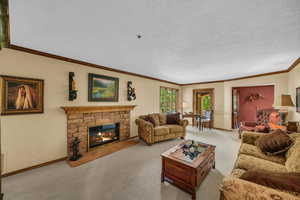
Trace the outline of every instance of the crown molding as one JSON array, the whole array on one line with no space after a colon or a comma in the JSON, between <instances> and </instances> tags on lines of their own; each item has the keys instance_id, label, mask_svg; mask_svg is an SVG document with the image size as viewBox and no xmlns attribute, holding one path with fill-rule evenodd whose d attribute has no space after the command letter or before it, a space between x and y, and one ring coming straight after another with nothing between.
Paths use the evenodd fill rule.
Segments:
<instances>
[{"instance_id":1,"label":"crown molding","mask_svg":"<svg viewBox=\"0 0 300 200\"><path fill-rule=\"evenodd\" d=\"M161 79L148 76L135 73L122 70L115 69L108 67L92 63L74 59L57 55L44 52L33 49L28 48L15 45L14 45L10 43L7 48L15 50L21 51L32 54L42 56L51 58L63 61L77 64L81 65L85 67L91 67L100 69L124 74L138 77L153 80L163 82L170 84L178 85L179 86L180 84L173 82Z\"/></svg>"},{"instance_id":2,"label":"crown molding","mask_svg":"<svg viewBox=\"0 0 300 200\"><path fill-rule=\"evenodd\" d=\"M300 56L297 60L292 63L292 65L286 70L289 72L295 68L299 63L300 65Z\"/></svg>"},{"instance_id":3,"label":"crown molding","mask_svg":"<svg viewBox=\"0 0 300 200\"><path fill-rule=\"evenodd\" d=\"M264 76L275 75L275 74L286 73L290 71L288 70L280 70L282 71L278 71L265 73L253 75L241 77L229 79L219 80L215 81L203 82L197 82L193 83L181 84L181 86L187 86L201 84L210 84L214 83L227 82L239 80L253 78Z\"/></svg>"},{"instance_id":4,"label":"crown molding","mask_svg":"<svg viewBox=\"0 0 300 200\"><path fill-rule=\"evenodd\" d=\"M264 76L266 76L278 74L283 73L287 73L294 69L299 63L300 65L300 57L294 61L288 69L284 70L283 70L272 72L265 73L253 75L241 77L229 79L219 80L215 81L201 82L190 83L184 84L180 84L180 86L187 86L201 84L208 84L215 83L226 82L239 80L253 78Z\"/></svg>"},{"instance_id":5,"label":"crown molding","mask_svg":"<svg viewBox=\"0 0 300 200\"><path fill-rule=\"evenodd\" d=\"M44 52L28 48L15 45L9 43L8 48L11 49L21 51L32 54L51 58L67 62L78 64L87 67L91 67L100 69L124 74L152 80L163 82L170 84L181 86L186 86L202 84L208 84L226 82L239 80L253 78L278 74L283 73L287 73L294 69L299 63L300 65L300 57L292 63L290 67L288 69L284 70L253 75L240 77L236 78L220 80L203 82L198 82L188 83L182 84L165 80L152 77L135 73L129 72L108 67L91 63L74 59L57 55Z\"/></svg>"}]
</instances>

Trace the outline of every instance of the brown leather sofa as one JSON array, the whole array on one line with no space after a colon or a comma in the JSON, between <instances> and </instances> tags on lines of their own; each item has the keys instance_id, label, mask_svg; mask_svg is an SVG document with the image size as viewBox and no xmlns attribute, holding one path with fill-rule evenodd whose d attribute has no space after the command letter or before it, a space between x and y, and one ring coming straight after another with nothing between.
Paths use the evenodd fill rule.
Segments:
<instances>
[{"instance_id":1,"label":"brown leather sofa","mask_svg":"<svg viewBox=\"0 0 300 200\"><path fill-rule=\"evenodd\" d=\"M288 135L293 139L294 143L293 145L285 154L272 156L268 156L264 154L254 145L256 140L262 135L267 133L249 132L243 132L242 138L242 142L234 168L229 176L225 177L222 184L221 189L221 200L257 200L261 199L266 200L300 200L300 196L290 192L278 190L241 179L240 178L245 171L252 169L258 169L268 171L273 173L290 172L296 173L300 173L300 133L293 133Z\"/></svg>"},{"instance_id":2,"label":"brown leather sofa","mask_svg":"<svg viewBox=\"0 0 300 200\"><path fill-rule=\"evenodd\" d=\"M186 120L180 120L178 124L167 124L166 118L166 114L154 113L154 115L158 115L160 120L159 126L155 126L149 121L148 120L148 115L143 115L136 119L135 123L137 124L138 128L138 134L139 138L149 145L151 145L157 142L177 138L184 138L186 134L186 126L188 125L188 121Z\"/></svg>"}]
</instances>

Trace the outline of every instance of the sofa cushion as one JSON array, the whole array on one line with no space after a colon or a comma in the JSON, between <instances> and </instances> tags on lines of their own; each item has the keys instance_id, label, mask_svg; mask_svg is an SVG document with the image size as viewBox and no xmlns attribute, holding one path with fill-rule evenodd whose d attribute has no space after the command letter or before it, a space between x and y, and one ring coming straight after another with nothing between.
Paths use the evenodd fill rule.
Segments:
<instances>
[{"instance_id":1,"label":"sofa cushion","mask_svg":"<svg viewBox=\"0 0 300 200\"><path fill-rule=\"evenodd\" d=\"M266 135L266 133L252 132L245 131L243 132L242 133L242 143L245 143L255 145L256 140L262 136L262 135Z\"/></svg>"},{"instance_id":2,"label":"sofa cushion","mask_svg":"<svg viewBox=\"0 0 300 200\"><path fill-rule=\"evenodd\" d=\"M259 169L268 171L273 172L287 172L285 165L283 165L270 161L265 160L260 158L257 158L253 156L242 154L240 154L237 159L236 163L235 168L245 169L246 170L255 169Z\"/></svg>"},{"instance_id":3,"label":"sofa cushion","mask_svg":"<svg viewBox=\"0 0 300 200\"><path fill-rule=\"evenodd\" d=\"M167 125L169 124L163 126L170 128L168 129L170 129L170 133L172 133L183 132L184 130L182 126L178 125Z\"/></svg>"},{"instance_id":4,"label":"sofa cushion","mask_svg":"<svg viewBox=\"0 0 300 200\"><path fill-rule=\"evenodd\" d=\"M160 125L159 116L159 114L155 113L151 114L149 114L149 120L155 127Z\"/></svg>"},{"instance_id":5,"label":"sofa cushion","mask_svg":"<svg viewBox=\"0 0 300 200\"><path fill-rule=\"evenodd\" d=\"M180 113L175 113L173 114L167 114L167 124L180 124Z\"/></svg>"},{"instance_id":6,"label":"sofa cushion","mask_svg":"<svg viewBox=\"0 0 300 200\"><path fill-rule=\"evenodd\" d=\"M166 135L170 133L169 128L165 126L158 126L154 128L154 135L159 136L161 136Z\"/></svg>"},{"instance_id":7,"label":"sofa cushion","mask_svg":"<svg viewBox=\"0 0 300 200\"><path fill-rule=\"evenodd\" d=\"M255 143L258 148L264 153L268 155L275 155L280 154L287 151L293 143L293 141L287 134L280 131L281 130L277 130L269 134L264 135L257 139L257 140Z\"/></svg>"},{"instance_id":8,"label":"sofa cushion","mask_svg":"<svg viewBox=\"0 0 300 200\"><path fill-rule=\"evenodd\" d=\"M293 139L291 140L296 141L296 139L300 139L300 133L292 133L288 135Z\"/></svg>"},{"instance_id":9,"label":"sofa cushion","mask_svg":"<svg viewBox=\"0 0 300 200\"><path fill-rule=\"evenodd\" d=\"M291 172L295 172L300 173L300 138L298 137L294 142L293 146L287 151L286 156L287 159L285 165L288 171Z\"/></svg>"},{"instance_id":10,"label":"sofa cushion","mask_svg":"<svg viewBox=\"0 0 300 200\"><path fill-rule=\"evenodd\" d=\"M273 189L286 191L293 192L300 194L300 173L276 173L260 170L249 170L242 174L240 178L257 184L273 188Z\"/></svg>"},{"instance_id":11,"label":"sofa cushion","mask_svg":"<svg viewBox=\"0 0 300 200\"><path fill-rule=\"evenodd\" d=\"M239 153L242 154L250 155L258 158L262 158L262 159L278 163L284 165L286 160L284 156L277 155L271 156L266 155L259 150L256 146L244 143L242 143Z\"/></svg>"},{"instance_id":12,"label":"sofa cushion","mask_svg":"<svg viewBox=\"0 0 300 200\"><path fill-rule=\"evenodd\" d=\"M167 118L166 114L159 114L159 117L160 125L164 125L167 124Z\"/></svg>"}]
</instances>

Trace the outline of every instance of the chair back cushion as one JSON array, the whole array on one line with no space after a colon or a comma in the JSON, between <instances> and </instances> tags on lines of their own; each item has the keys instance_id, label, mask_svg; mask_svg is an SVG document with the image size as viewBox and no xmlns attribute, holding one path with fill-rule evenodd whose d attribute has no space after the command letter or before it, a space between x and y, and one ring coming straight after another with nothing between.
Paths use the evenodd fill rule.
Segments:
<instances>
[{"instance_id":1,"label":"chair back cushion","mask_svg":"<svg viewBox=\"0 0 300 200\"><path fill-rule=\"evenodd\" d=\"M269 121L269 117L272 112L278 112L278 109L260 109L262 110L258 110L256 115L257 121L257 125L264 125L268 123Z\"/></svg>"},{"instance_id":2,"label":"chair back cushion","mask_svg":"<svg viewBox=\"0 0 300 200\"><path fill-rule=\"evenodd\" d=\"M212 110L205 110L204 113L204 119L209 120L213 119L212 118L213 112Z\"/></svg>"}]
</instances>

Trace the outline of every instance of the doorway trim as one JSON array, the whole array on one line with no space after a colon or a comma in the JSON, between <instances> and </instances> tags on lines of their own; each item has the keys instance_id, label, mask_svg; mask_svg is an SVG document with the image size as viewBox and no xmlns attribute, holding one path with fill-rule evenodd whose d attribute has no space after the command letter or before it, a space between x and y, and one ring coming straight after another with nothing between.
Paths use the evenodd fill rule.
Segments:
<instances>
[{"instance_id":1,"label":"doorway trim","mask_svg":"<svg viewBox=\"0 0 300 200\"><path fill-rule=\"evenodd\" d=\"M212 108L213 112L212 121L212 127L214 127L214 117L215 113L214 111L215 105L215 101L214 88L204 88L202 89L193 89L193 113L196 113L196 105L197 99L196 101L196 96L198 92L207 92L211 94L212 102ZM193 117L193 125L195 124L195 120Z\"/></svg>"}]
</instances>

